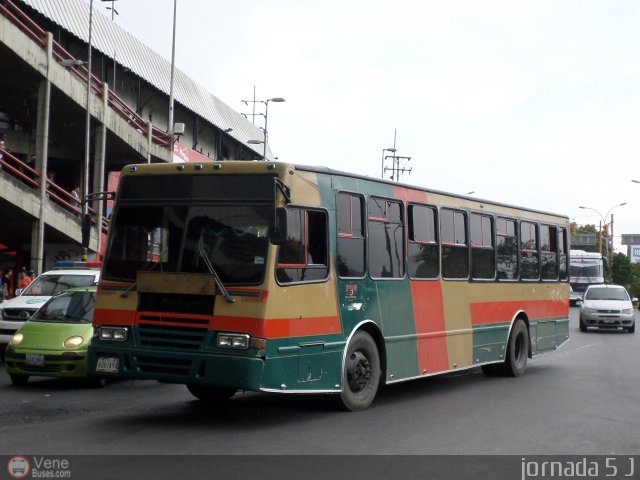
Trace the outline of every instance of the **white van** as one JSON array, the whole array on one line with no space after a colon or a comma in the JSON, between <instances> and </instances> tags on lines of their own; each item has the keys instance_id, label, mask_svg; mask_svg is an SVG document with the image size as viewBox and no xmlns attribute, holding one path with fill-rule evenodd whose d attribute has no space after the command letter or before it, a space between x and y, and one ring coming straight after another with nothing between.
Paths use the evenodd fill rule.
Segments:
<instances>
[{"instance_id":1,"label":"white van","mask_svg":"<svg viewBox=\"0 0 640 480\"><path fill-rule=\"evenodd\" d=\"M0 304L0 354L4 352L4 349L18 329L22 327L27 319L41 307L49 298L70 288L91 286L97 283L99 279L101 262L57 262L54 269L40 275L16 297L5 301Z\"/></svg>"}]
</instances>

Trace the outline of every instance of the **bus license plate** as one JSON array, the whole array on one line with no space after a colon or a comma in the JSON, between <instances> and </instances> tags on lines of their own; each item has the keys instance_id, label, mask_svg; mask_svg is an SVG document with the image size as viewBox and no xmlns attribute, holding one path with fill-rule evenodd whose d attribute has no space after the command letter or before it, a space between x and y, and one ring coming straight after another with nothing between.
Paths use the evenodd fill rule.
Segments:
<instances>
[{"instance_id":1,"label":"bus license plate","mask_svg":"<svg viewBox=\"0 0 640 480\"><path fill-rule=\"evenodd\" d=\"M115 373L119 372L119 357L99 357L97 361L96 368L96 372Z\"/></svg>"},{"instance_id":2,"label":"bus license plate","mask_svg":"<svg viewBox=\"0 0 640 480\"><path fill-rule=\"evenodd\" d=\"M44 355L42 354L26 354L25 358L25 362L27 365L43 367L44 365Z\"/></svg>"}]
</instances>

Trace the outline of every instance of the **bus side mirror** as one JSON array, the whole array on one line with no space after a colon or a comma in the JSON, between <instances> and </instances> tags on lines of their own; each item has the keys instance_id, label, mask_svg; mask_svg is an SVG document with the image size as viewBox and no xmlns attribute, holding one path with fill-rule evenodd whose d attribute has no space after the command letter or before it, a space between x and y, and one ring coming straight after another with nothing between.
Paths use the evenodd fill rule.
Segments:
<instances>
[{"instance_id":1,"label":"bus side mirror","mask_svg":"<svg viewBox=\"0 0 640 480\"><path fill-rule=\"evenodd\" d=\"M84 214L82 218L81 235L81 243L83 248L88 248L90 241L91 219L90 214Z\"/></svg>"},{"instance_id":2,"label":"bus side mirror","mask_svg":"<svg viewBox=\"0 0 640 480\"><path fill-rule=\"evenodd\" d=\"M286 242L287 236L287 213L286 209L282 207L275 208L274 215L272 224L270 227L270 240L272 244L277 245L282 245Z\"/></svg>"}]
</instances>

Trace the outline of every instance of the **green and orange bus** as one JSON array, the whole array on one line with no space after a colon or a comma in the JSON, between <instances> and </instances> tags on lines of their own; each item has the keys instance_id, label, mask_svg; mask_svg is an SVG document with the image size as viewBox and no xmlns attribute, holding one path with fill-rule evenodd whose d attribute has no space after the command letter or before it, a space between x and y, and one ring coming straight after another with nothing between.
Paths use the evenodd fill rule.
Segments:
<instances>
[{"instance_id":1,"label":"green and orange bus","mask_svg":"<svg viewBox=\"0 0 640 480\"><path fill-rule=\"evenodd\" d=\"M519 376L524 372L528 358L559 347L569 338L568 217L321 168L282 163L225 161L206 163L131 165L123 170L114 208L96 303L90 363L97 375L185 384L193 395L207 401L227 400L239 390L290 393L334 393L348 411L368 408L381 385L476 367L491 375Z\"/></svg>"}]
</instances>

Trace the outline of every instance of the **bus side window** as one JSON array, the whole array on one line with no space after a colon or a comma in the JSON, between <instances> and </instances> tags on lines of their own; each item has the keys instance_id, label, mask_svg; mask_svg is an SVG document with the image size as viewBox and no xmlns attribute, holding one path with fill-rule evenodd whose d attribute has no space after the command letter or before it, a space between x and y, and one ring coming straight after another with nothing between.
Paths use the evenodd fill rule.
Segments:
<instances>
[{"instance_id":1,"label":"bus side window","mask_svg":"<svg viewBox=\"0 0 640 480\"><path fill-rule=\"evenodd\" d=\"M493 219L491 216L472 213L470 222L471 248L472 279L494 280L496 267L493 234Z\"/></svg>"},{"instance_id":2,"label":"bus side window","mask_svg":"<svg viewBox=\"0 0 640 480\"><path fill-rule=\"evenodd\" d=\"M429 278L434 279L438 277L439 273L439 248L437 232L437 212L435 207L430 207L422 205L409 205L408 224L409 235L408 248L408 269L410 277L415 278Z\"/></svg>"},{"instance_id":3,"label":"bus side window","mask_svg":"<svg viewBox=\"0 0 640 480\"><path fill-rule=\"evenodd\" d=\"M363 217L363 199L361 196L347 193L339 193L337 197L337 222L338 226L337 251L337 269L339 277L363 277L365 273L365 241Z\"/></svg>"},{"instance_id":4,"label":"bus side window","mask_svg":"<svg viewBox=\"0 0 640 480\"><path fill-rule=\"evenodd\" d=\"M469 275L469 254L466 223L466 212L449 209L442 209L440 217L441 225L442 272L443 278L454 279L467 279Z\"/></svg>"},{"instance_id":5,"label":"bus side window","mask_svg":"<svg viewBox=\"0 0 640 480\"><path fill-rule=\"evenodd\" d=\"M326 279L328 275L327 224L327 215L325 211L303 209L292 207L287 209L287 241L279 247L276 277L280 283L295 283L311 281L318 281Z\"/></svg>"},{"instance_id":6,"label":"bus side window","mask_svg":"<svg viewBox=\"0 0 640 480\"><path fill-rule=\"evenodd\" d=\"M497 255L497 267L498 279L503 280L517 280L519 273L517 257L518 245L516 231L516 224L515 220L502 218L497 218L496 223Z\"/></svg>"},{"instance_id":7,"label":"bus side window","mask_svg":"<svg viewBox=\"0 0 640 480\"><path fill-rule=\"evenodd\" d=\"M559 275L560 280L566 280L568 277L568 266L567 243L567 232L566 228L558 228L558 253Z\"/></svg>"},{"instance_id":8,"label":"bus side window","mask_svg":"<svg viewBox=\"0 0 640 480\"><path fill-rule=\"evenodd\" d=\"M404 276L404 230L402 210L402 203L377 197L370 197L368 203L369 264L369 271L372 278L400 278Z\"/></svg>"},{"instance_id":9,"label":"bus side window","mask_svg":"<svg viewBox=\"0 0 640 480\"><path fill-rule=\"evenodd\" d=\"M549 225L541 225L540 229L541 233L541 244L540 248L541 252L540 256L541 266L541 276L543 280L558 280L558 253L557 228Z\"/></svg>"},{"instance_id":10,"label":"bus side window","mask_svg":"<svg viewBox=\"0 0 640 480\"><path fill-rule=\"evenodd\" d=\"M538 227L536 224L524 221L520 223L521 245L521 278L528 280L538 280L540 276L539 267L539 247L537 235Z\"/></svg>"}]
</instances>

